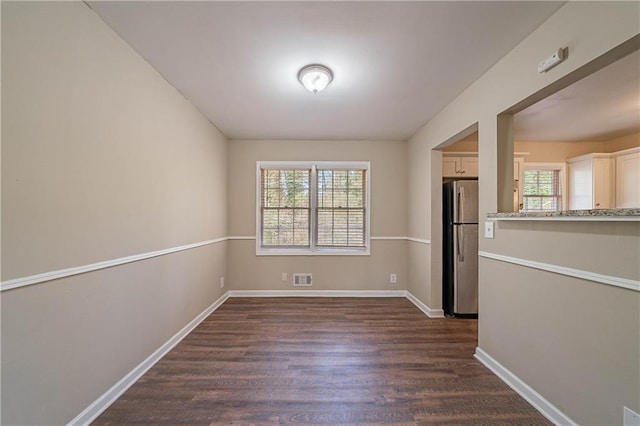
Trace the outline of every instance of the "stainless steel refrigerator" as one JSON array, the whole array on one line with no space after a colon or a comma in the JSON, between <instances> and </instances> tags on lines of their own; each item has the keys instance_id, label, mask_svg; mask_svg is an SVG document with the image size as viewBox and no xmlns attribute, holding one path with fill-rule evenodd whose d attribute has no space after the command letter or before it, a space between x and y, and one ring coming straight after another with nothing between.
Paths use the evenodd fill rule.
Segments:
<instances>
[{"instance_id":1,"label":"stainless steel refrigerator","mask_svg":"<svg viewBox=\"0 0 640 426\"><path fill-rule=\"evenodd\" d=\"M478 312L478 180L455 180L443 183L443 308L446 315L452 316L477 318Z\"/></svg>"}]
</instances>

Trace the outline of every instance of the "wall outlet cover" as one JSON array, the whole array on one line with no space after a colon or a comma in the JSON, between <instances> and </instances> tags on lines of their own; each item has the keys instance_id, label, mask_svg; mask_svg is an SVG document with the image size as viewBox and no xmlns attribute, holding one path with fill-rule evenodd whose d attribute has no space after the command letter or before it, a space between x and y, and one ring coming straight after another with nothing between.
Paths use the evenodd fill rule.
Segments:
<instances>
[{"instance_id":1,"label":"wall outlet cover","mask_svg":"<svg viewBox=\"0 0 640 426\"><path fill-rule=\"evenodd\" d=\"M485 238L489 239L493 239L494 237L494 221L488 221L486 222L485 223L485 230L484 234Z\"/></svg>"}]
</instances>

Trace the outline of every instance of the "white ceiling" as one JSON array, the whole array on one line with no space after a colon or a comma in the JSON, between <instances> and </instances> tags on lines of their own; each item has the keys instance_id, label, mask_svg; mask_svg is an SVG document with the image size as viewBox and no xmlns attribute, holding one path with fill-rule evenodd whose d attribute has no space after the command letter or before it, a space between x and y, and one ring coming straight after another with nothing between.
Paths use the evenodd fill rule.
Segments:
<instances>
[{"instance_id":1,"label":"white ceiling","mask_svg":"<svg viewBox=\"0 0 640 426\"><path fill-rule=\"evenodd\" d=\"M174 86L182 93L230 139L373 139L406 140L410 136L557 10L564 2L517 1L371 2L216 2L90 1L90 7ZM327 90L316 95L307 92L296 79L298 70L309 63L322 63L334 70L334 80Z\"/></svg>"},{"instance_id":2,"label":"white ceiling","mask_svg":"<svg viewBox=\"0 0 640 426\"><path fill-rule=\"evenodd\" d=\"M520 141L604 141L640 131L640 52L636 51L589 76L550 96L518 113L514 117L514 138Z\"/></svg>"}]
</instances>

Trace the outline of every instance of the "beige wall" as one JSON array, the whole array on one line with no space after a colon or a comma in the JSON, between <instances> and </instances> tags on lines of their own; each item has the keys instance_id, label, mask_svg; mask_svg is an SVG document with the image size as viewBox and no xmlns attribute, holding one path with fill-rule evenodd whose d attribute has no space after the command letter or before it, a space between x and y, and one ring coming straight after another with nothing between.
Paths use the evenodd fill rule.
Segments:
<instances>
[{"instance_id":1,"label":"beige wall","mask_svg":"<svg viewBox=\"0 0 640 426\"><path fill-rule=\"evenodd\" d=\"M638 292L487 259L482 260L479 271L483 277L481 298L483 331L481 347L502 364L580 425L622 425L623 405L637 411L639 366L638 323L640 316Z\"/></svg>"},{"instance_id":2,"label":"beige wall","mask_svg":"<svg viewBox=\"0 0 640 426\"><path fill-rule=\"evenodd\" d=\"M626 289L482 258L481 264L482 348L499 357L500 362L579 424L608 425L622 424L622 407L626 406L636 411L640 396L640 298L637 291ZM488 252L633 280L640 280L640 227L638 223L584 222L569 224L554 222L497 222L495 239Z\"/></svg>"},{"instance_id":3,"label":"beige wall","mask_svg":"<svg viewBox=\"0 0 640 426\"><path fill-rule=\"evenodd\" d=\"M480 299L479 347L524 380L550 402L579 424L622 424L623 405L640 412L640 384L637 349L640 345L639 293L581 279L571 279L541 271L480 258ZM409 212L408 231L410 237L432 239L431 251L410 257L408 289L426 285L424 302L437 309L439 300L434 296L441 285L439 278L441 250L436 240L440 234L440 153L431 151L477 123L479 132L480 217L497 210L501 183L498 179L498 115L517 104L546 91L551 84L638 34L640 10L639 3L611 2L569 2L421 129L409 142ZM560 222L548 225L537 222L515 222L507 226L500 222L494 240L480 239L480 250L528 259L538 253L547 253L550 247L564 247L546 261L559 266L583 268L598 273L638 280L637 248L640 243L637 224ZM538 73L535 64L559 46L568 46L570 54L566 61L543 75ZM617 353L612 349L592 349L596 345L606 348L618 348L624 353ZM509 226L518 232L504 232ZM551 325L557 325L557 331L550 332ZM580 255L584 250L588 253L583 260ZM512 181L505 178L504 186Z\"/></svg>"},{"instance_id":4,"label":"beige wall","mask_svg":"<svg viewBox=\"0 0 640 426\"><path fill-rule=\"evenodd\" d=\"M527 153L524 157L524 162L564 162L569 158L585 154L597 152L604 152L604 143L596 141L572 142L553 141L537 142L514 141L514 153ZM460 141L443 149L444 152L478 152L478 141Z\"/></svg>"},{"instance_id":5,"label":"beige wall","mask_svg":"<svg viewBox=\"0 0 640 426\"><path fill-rule=\"evenodd\" d=\"M632 148L640 146L640 132L639 132L617 138L608 140L604 146L604 152L611 153L609 152L614 152Z\"/></svg>"},{"instance_id":6,"label":"beige wall","mask_svg":"<svg viewBox=\"0 0 640 426\"><path fill-rule=\"evenodd\" d=\"M603 142L594 142L590 141L578 142L556 142L552 141L546 142L532 142L516 141L514 144L514 152L521 152L528 153L524 158L524 162L534 162L563 163L569 158L595 152L602 152L603 146Z\"/></svg>"},{"instance_id":7,"label":"beige wall","mask_svg":"<svg viewBox=\"0 0 640 426\"><path fill-rule=\"evenodd\" d=\"M398 141L247 141L235 140L229 142L229 232L231 236L256 237L256 161L292 161L296 160L335 161L371 161L371 237L406 237L406 142ZM313 290L382 290L405 289L407 281L406 266L406 240L375 240L371 242L371 256L255 256L255 240L229 240L229 283L232 290L292 290L291 274L295 272L310 272L314 274ZM398 283L393 287L389 282L389 273L398 273ZM289 273L289 282L281 282L281 272Z\"/></svg>"},{"instance_id":8,"label":"beige wall","mask_svg":"<svg viewBox=\"0 0 640 426\"><path fill-rule=\"evenodd\" d=\"M590 153L610 153L640 146L640 133L634 133L625 136L604 141L593 141L571 142L555 141L535 142L515 141L514 146L514 152L526 152L530 153L524 157L524 162L565 162L567 159Z\"/></svg>"},{"instance_id":9,"label":"beige wall","mask_svg":"<svg viewBox=\"0 0 640 426\"><path fill-rule=\"evenodd\" d=\"M443 152L478 152L478 148L477 133L474 133L475 140L462 140L454 143L442 149Z\"/></svg>"},{"instance_id":10,"label":"beige wall","mask_svg":"<svg viewBox=\"0 0 640 426\"><path fill-rule=\"evenodd\" d=\"M533 142L519 141L514 141L514 153L527 153L524 157L524 162L565 162L567 159L590 153L607 153L614 152L634 147L640 146L640 132L627 136L606 141L578 141L574 142L556 141ZM449 146L443 149L444 152L478 152L478 141L460 141Z\"/></svg>"},{"instance_id":11,"label":"beige wall","mask_svg":"<svg viewBox=\"0 0 640 426\"><path fill-rule=\"evenodd\" d=\"M175 90L82 2L2 2L2 280L6 280L154 251L226 236L227 140ZM2 424L64 424L73 418L223 294L217 282L226 272L226 242L2 292Z\"/></svg>"}]
</instances>

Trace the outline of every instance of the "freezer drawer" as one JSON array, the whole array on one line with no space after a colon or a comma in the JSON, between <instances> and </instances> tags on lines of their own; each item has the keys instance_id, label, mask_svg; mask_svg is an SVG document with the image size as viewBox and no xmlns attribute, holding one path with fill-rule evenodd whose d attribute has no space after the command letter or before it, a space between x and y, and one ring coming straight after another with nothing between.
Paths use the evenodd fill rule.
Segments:
<instances>
[{"instance_id":1,"label":"freezer drawer","mask_svg":"<svg viewBox=\"0 0 640 426\"><path fill-rule=\"evenodd\" d=\"M453 291L454 301L454 314L478 314L478 224L465 224L463 225L455 225L453 230L454 248L454 287Z\"/></svg>"}]
</instances>

